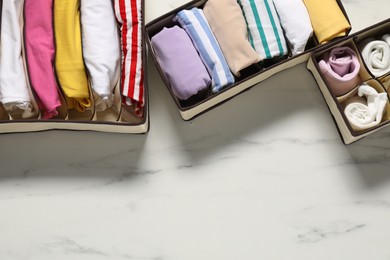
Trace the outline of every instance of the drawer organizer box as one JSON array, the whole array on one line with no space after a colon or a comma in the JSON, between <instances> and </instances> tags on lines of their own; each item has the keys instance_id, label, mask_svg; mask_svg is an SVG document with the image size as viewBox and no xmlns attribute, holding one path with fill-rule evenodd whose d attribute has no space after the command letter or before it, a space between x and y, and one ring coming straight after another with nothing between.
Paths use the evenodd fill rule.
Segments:
<instances>
[{"instance_id":1,"label":"drawer organizer box","mask_svg":"<svg viewBox=\"0 0 390 260\"><path fill-rule=\"evenodd\" d=\"M326 24L320 25L329 28L340 28L339 33L328 39L317 33L306 35L306 31L298 32L290 31L290 35L285 32L285 27L294 28L299 25L305 29L305 25L295 19L289 19L290 8L284 5L297 1L290 2L263 0L258 2L263 5L253 9L254 1L250 0L194 0L156 19L146 25L146 38L150 53L162 78L176 105L182 118L187 121L216 106L281 71L307 61L314 50L332 40L345 37L350 31L351 27L346 13L340 1L332 0L323 1L333 8L337 14L326 19ZM310 20L303 2L299 1L304 10L293 9L295 13L306 12L306 16L301 16L311 28ZM318 5L308 0L311 4L312 15L320 15L324 13ZM294 37L298 38L307 35L307 39L302 46L294 45ZM201 57L196 57L196 52L185 47L190 38ZM253 31L253 24L262 24L264 30ZM278 45L272 46L267 41L274 37ZM255 49L256 41L260 42L264 49ZM245 67L239 67L235 62L240 59L240 63L247 63ZM196 92L198 85L209 86ZM282 12L288 16L285 20L280 16ZM239 24L232 23L232 19L239 19ZM198 64L202 62L206 65L203 69ZM278 14L273 7L277 7L279 2ZM190 37L183 34L184 28ZM211 52L203 52L208 47ZM224 86L219 82L225 82Z\"/></svg>"},{"instance_id":2,"label":"drawer organizer box","mask_svg":"<svg viewBox=\"0 0 390 260\"><path fill-rule=\"evenodd\" d=\"M390 18L379 23L353 34L345 39L339 40L331 44L315 50L309 60L307 67L311 71L326 102L337 126L340 134L345 144L349 144L388 126L390 121Z\"/></svg>"},{"instance_id":3,"label":"drawer organizer box","mask_svg":"<svg viewBox=\"0 0 390 260\"><path fill-rule=\"evenodd\" d=\"M123 133L146 133L149 129L148 93L146 71L146 47L144 39L144 0L127 1L123 0L107 1L56 0L52 1L32 0L16 0L14 1L1 1L0 16L0 132L26 132L56 129L77 130L86 130Z\"/></svg>"}]
</instances>

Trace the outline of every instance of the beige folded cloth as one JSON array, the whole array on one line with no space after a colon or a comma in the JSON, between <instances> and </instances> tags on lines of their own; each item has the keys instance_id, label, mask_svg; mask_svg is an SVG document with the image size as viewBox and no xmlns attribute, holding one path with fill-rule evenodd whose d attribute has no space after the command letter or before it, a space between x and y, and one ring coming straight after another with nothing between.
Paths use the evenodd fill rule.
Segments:
<instances>
[{"instance_id":1,"label":"beige folded cloth","mask_svg":"<svg viewBox=\"0 0 390 260\"><path fill-rule=\"evenodd\" d=\"M237 76L239 76L241 70L251 65L260 61L260 57L252 47L248 39L248 32L245 20L240 7L236 0L208 0L204 6L203 11L226 59L231 71Z\"/></svg>"}]
</instances>

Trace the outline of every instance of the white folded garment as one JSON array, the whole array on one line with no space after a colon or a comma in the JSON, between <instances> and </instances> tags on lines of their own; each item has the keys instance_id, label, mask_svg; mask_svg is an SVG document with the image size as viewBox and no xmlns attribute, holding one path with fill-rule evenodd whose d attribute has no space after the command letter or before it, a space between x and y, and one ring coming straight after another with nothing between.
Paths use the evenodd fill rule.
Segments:
<instances>
[{"instance_id":1,"label":"white folded garment","mask_svg":"<svg viewBox=\"0 0 390 260\"><path fill-rule=\"evenodd\" d=\"M356 131L360 131L365 130L378 125L381 123L385 108L388 102L388 98L386 93L379 93L373 88L365 83L358 88L358 94L359 95L347 100L347 104L344 110L345 115L352 127Z\"/></svg>"},{"instance_id":2,"label":"white folded garment","mask_svg":"<svg viewBox=\"0 0 390 260\"><path fill-rule=\"evenodd\" d=\"M120 53L119 38L114 10L110 0L81 0L81 4L80 8L81 14L82 33L83 51L84 59L91 78L91 86L93 91L95 102L96 111L103 111L112 106L114 99L113 90L118 82L120 69Z\"/></svg>"},{"instance_id":3,"label":"white folded garment","mask_svg":"<svg viewBox=\"0 0 390 260\"><path fill-rule=\"evenodd\" d=\"M273 0L276 10L279 16L280 22L285 32L287 40L291 46L292 54L295 55L304 52L307 43L309 39L313 34L313 30L308 12L302 0Z\"/></svg>"},{"instance_id":4,"label":"white folded garment","mask_svg":"<svg viewBox=\"0 0 390 260\"><path fill-rule=\"evenodd\" d=\"M28 88L26 73L22 57L22 34L20 21L21 21L24 2L23 0L15 0L13 1L3 1L1 20L0 55L0 100L4 107L12 116L16 114L21 114L23 118L29 118L37 114L34 110Z\"/></svg>"},{"instance_id":5,"label":"white folded garment","mask_svg":"<svg viewBox=\"0 0 390 260\"><path fill-rule=\"evenodd\" d=\"M374 76L378 77L390 72L390 34L385 34L387 35L382 36L381 40L376 40L372 38L369 38L364 41L362 45L361 51L363 59L370 71Z\"/></svg>"}]
</instances>

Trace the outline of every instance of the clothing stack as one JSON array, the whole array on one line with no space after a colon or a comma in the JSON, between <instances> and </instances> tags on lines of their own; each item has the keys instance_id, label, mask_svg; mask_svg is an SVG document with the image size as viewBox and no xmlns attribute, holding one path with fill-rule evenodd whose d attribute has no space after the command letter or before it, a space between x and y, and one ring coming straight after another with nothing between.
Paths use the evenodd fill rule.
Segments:
<instances>
[{"instance_id":1,"label":"clothing stack","mask_svg":"<svg viewBox=\"0 0 390 260\"><path fill-rule=\"evenodd\" d=\"M91 120L101 113L111 112L119 114L123 108L134 111L134 114L142 117L144 104L144 74L143 69L141 0L60 0L2 0L1 19L0 58L0 103L8 115L10 120L17 119L84 119Z\"/></svg>"},{"instance_id":2,"label":"clothing stack","mask_svg":"<svg viewBox=\"0 0 390 260\"><path fill-rule=\"evenodd\" d=\"M173 94L182 102L195 98L199 102L224 90L243 80L247 70L255 70L259 71L305 51L309 42L313 39L313 31L317 42L321 44L326 43L335 38L346 35L350 29L350 24L335 0L293 0L289 1L275 0L207 0L203 6L182 10L176 14L170 27L165 27L151 37L152 50L162 72L166 77Z\"/></svg>"}]
</instances>

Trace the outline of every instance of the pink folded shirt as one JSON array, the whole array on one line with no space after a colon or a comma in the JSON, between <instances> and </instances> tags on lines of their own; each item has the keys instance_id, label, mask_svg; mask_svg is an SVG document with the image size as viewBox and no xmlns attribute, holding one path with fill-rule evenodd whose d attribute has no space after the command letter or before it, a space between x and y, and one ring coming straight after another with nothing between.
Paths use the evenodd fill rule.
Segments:
<instances>
[{"instance_id":1,"label":"pink folded shirt","mask_svg":"<svg viewBox=\"0 0 390 260\"><path fill-rule=\"evenodd\" d=\"M361 80L359 76L360 64L357 57L355 52L351 48L347 47L335 47L328 53L324 55L324 59L319 62L319 66L322 73L325 78L332 93L337 96L340 96L348 92L359 85Z\"/></svg>"},{"instance_id":2,"label":"pink folded shirt","mask_svg":"<svg viewBox=\"0 0 390 260\"><path fill-rule=\"evenodd\" d=\"M57 115L58 113L56 109L61 105L59 97L57 84L55 78L55 74L53 66L54 53L55 49L54 45L53 24L52 20L53 12L53 0L25 0L25 43L27 58L27 65L32 87L37 94L39 107L43 110L43 117L47 119Z\"/></svg>"}]
</instances>

